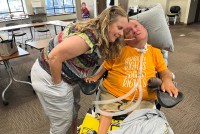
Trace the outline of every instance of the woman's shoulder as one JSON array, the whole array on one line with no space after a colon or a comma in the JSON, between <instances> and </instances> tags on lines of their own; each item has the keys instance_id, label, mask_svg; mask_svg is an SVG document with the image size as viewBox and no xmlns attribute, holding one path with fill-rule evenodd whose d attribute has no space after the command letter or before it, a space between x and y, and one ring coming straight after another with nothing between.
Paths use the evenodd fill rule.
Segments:
<instances>
[{"instance_id":1,"label":"woman's shoulder","mask_svg":"<svg viewBox=\"0 0 200 134\"><path fill-rule=\"evenodd\" d=\"M83 28L85 29L81 32L79 33L82 34L88 37L88 39L95 41L93 42L98 42L99 35L98 30L94 29L96 28L92 26L91 27Z\"/></svg>"}]
</instances>

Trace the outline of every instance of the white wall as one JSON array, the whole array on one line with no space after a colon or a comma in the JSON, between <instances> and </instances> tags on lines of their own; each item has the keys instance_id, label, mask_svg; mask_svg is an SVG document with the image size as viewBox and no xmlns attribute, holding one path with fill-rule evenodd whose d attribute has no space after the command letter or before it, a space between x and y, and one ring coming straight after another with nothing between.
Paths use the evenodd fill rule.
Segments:
<instances>
[{"instance_id":1,"label":"white wall","mask_svg":"<svg viewBox=\"0 0 200 134\"><path fill-rule=\"evenodd\" d=\"M144 6L149 6L153 5L157 3L160 3L162 6L166 14L168 13L171 6L176 5L180 6L181 8L180 22L185 22L183 23L187 24L187 21L189 12L189 8L191 0L129 0L129 7L131 7L135 5Z\"/></svg>"},{"instance_id":2,"label":"white wall","mask_svg":"<svg viewBox=\"0 0 200 134\"><path fill-rule=\"evenodd\" d=\"M162 5L164 12L166 8L166 4L168 0L129 0L129 7L131 7L135 5L138 5L142 7L147 7L157 4L155 3L160 3Z\"/></svg>"}]
</instances>

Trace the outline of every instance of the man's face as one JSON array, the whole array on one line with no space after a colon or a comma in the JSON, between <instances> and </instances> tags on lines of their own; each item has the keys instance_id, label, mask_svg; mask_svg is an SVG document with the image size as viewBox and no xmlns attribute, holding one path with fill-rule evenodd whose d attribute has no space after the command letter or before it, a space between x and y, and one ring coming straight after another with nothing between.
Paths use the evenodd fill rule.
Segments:
<instances>
[{"instance_id":1,"label":"man's face","mask_svg":"<svg viewBox=\"0 0 200 134\"><path fill-rule=\"evenodd\" d=\"M147 40L148 36L147 31L140 23L135 20L130 20L128 25L126 29L124 31L125 39L133 39L134 41Z\"/></svg>"}]
</instances>

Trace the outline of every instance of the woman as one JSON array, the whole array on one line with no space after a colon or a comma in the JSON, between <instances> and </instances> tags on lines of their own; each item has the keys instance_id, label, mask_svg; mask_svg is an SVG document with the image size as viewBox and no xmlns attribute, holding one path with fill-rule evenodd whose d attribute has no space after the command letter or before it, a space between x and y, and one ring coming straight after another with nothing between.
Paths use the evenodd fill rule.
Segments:
<instances>
[{"instance_id":1,"label":"woman","mask_svg":"<svg viewBox=\"0 0 200 134\"><path fill-rule=\"evenodd\" d=\"M31 75L32 83L33 87L36 92L45 112L49 119L50 123L50 134L66 134L71 124L74 126L73 133L75 133L76 127L76 121L79 108L80 90L77 82L82 78L88 77L92 74L100 59L111 59L116 58L119 53L122 44L121 39L123 35L123 31L128 24L128 18L126 12L122 8L115 6L106 9L96 18L83 23L72 24L68 26L50 42L48 47L44 49L40 56L36 61L32 68Z\"/></svg>"}]
</instances>

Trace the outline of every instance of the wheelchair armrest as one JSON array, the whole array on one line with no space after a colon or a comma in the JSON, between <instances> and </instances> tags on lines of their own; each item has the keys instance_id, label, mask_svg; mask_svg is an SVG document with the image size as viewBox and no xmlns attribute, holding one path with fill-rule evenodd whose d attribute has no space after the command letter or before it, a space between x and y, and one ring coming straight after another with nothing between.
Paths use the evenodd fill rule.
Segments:
<instances>
[{"instance_id":1,"label":"wheelchair armrest","mask_svg":"<svg viewBox=\"0 0 200 134\"><path fill-rule=\"evenodd\" d=\"M118 120L123 120L129 115L127 114L122 114L124 115L114 116L113 115L113 119Z\"/></svg>"}]
</instances>

